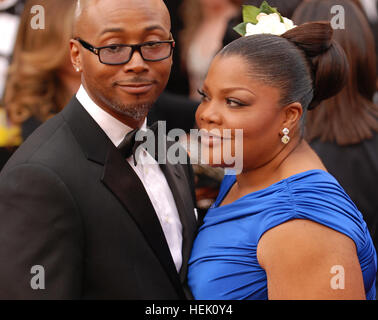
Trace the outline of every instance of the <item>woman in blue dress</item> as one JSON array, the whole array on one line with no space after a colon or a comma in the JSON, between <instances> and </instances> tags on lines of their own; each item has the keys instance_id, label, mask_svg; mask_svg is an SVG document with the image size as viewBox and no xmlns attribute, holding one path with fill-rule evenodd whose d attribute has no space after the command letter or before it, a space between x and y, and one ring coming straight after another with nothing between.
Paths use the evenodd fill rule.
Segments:
<instances>
[{"instance_id":1,"label":"woman in blue dress","mask_svg":"<svg viewBox=\"0 0 378 320\"><path fill-rule=\"evenodd\" d=\"M208 131L229 129L233 132L243 128L243 165L238 175L225 175L217 200L207 213L194 243L189 265L188 282L195 299L233 300L238 299L375 299L375 278L377 266L376 252L366 225L361 214L337 181L328 172L316 154L303 139L306 112L318 106L319 102L335 94L342 88L348 67L344 52L332 39L333 30L328 22L313 22L296 27L281 35L259 34L240 38L223 49L214 59L203 88L199 91L203 98L196 115L198 127ZM217 137L203 136L202 143L208 146L211 166L227 167L225 158L217 164L212 155L221 151L228 137L221 135ZM235 150L236 133L231 135L231 144Z\"/></svg>"}]
</instances>

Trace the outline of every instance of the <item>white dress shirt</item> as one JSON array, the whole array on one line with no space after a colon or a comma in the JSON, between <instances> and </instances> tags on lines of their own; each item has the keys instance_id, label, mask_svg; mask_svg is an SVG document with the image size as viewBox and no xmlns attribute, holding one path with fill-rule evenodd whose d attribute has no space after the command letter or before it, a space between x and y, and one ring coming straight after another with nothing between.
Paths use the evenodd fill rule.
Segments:
<instances>
[{"instance_id":1,"label":"white dress shirt","mask_svg":"<svg viewBox=\"0 0 378 320\"><path fill-rule=\"evenodd\" d=\"M142 183L151 201L159 220L170 250L177 271L179 272L182 264L182 226L174 199L171 191L166 179L157 162L147 151L143 150L140 154L135 167L132 156L126 159L138 176ZM117 148L128 133L134 130L118 120L98 106L89 96L84 87L82 85L76 95L77 99L102 129L113 143ZM146 129L146 119L141 129Z\"/></svg>"}]
</instances>

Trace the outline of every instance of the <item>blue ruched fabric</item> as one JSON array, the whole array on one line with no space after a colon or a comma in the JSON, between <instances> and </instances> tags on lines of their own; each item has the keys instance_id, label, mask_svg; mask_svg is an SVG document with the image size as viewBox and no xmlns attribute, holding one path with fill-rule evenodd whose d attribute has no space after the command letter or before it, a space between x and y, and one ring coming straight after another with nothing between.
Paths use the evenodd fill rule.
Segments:
<instances>
[{"instance_id":1,"label":"blue ruched fabric","mask_svg":"<svg viewBox=\"0 0 378 320\"><path fill-rule=\"evenodd\" d=\"M262 235L268 230L287 221L294 219L305 219L313 221L338 231L349 237L355 242L363 276L366 295L366 299L375 299L375 282L377 266L377 259L375 249L365 222L361 214L340 185L333 176L322 170L312 170L297 174L276 183L267 188L247 195L230 204L218 207L236 180L236 176L225 176L217 200L207 213L194 243L189 263L188 282L195 299L204 300L240 300L249 299L264 300L268 298L266 273L259 265L256 254L257 246Z\"/></svg>"}]
</instances>

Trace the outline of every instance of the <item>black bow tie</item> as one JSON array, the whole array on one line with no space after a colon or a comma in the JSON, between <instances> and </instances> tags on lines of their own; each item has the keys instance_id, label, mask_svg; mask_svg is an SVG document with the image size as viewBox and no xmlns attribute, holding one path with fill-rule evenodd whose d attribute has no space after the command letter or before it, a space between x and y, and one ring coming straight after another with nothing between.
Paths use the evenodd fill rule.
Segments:
<instances>
[{"instance_id":1,"label":"black bow tie","mask_svg":"<svg viewBox=\"0 0 378 320\"><path fill-rule=\"evenodd\" d=\"M144 136L142 141L136 141L135 138L137 134L141 129L138 128L133 130L126 135L124 139L118 147L124 158L129 158L132 154L133 156L134 164L136 167L137 163L137 162L135 153L138 147L142 144L146 142L146 136ZM158 122L156 122L147 129L150 130L154 133L155 137L155 140L157 140L156 134L158 130Z\"/></svg>"}]
</instances>

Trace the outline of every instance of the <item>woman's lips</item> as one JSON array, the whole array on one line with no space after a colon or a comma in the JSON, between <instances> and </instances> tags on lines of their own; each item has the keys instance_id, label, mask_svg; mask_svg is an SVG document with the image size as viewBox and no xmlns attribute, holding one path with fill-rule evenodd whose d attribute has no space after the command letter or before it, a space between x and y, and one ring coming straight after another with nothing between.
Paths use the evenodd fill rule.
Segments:
<instances>
[{"instance_id":1,"label":"woman's lips","mask_svg":"<svg viewBox=\"0 0 378 320\"><path fill-rule=\"evenodd\" d=\"M152 83L148 83L128 84L118 84L119 88L124 91L130 94L139 95L148 93L152 88L154 84L154 83L150 82Z\"/></svg>"},{"instance_id":2,"label":"woman's lips","mask_svg":"<svg viewBox=\"0 0 378 320\"><path fill-rule=\"evenodd\" d=\"M200 131L201 143L211 147L215 145L220 145L223 141L227 140L228 141L232 139L228 137L227 138L219 135L214 134L213 135L211 131L202 130Z\"/></svg>"}]
</instances>

